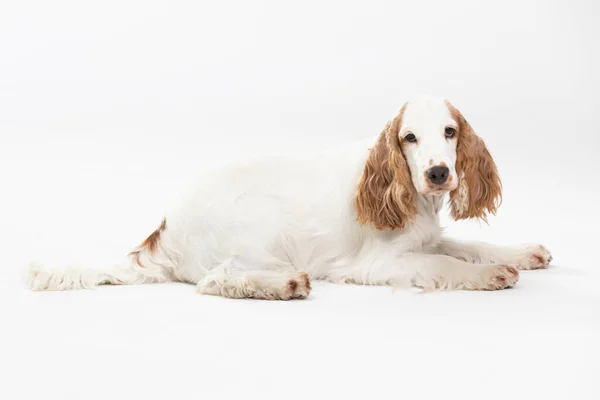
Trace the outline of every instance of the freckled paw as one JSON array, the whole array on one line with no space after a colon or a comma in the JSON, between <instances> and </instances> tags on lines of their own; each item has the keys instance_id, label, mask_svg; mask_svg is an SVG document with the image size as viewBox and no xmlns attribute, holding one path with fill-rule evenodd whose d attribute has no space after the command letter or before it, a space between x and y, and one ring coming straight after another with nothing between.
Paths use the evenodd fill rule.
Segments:
<instances>
[{"instance_id":1,"label":"freckled paw","mask_svg":"<svg viewBox=\"0 0 600 400\"><path fill-rule=\"evenodd\" d=\"M484 278L481 290L500 290L514 287L519 279L519 273L515 265L501 265L497 266L488 267L484 274Z\"/></svg>"},{"instance_id":2,"label":"freckled paw","mask_svg":"<svg viewBox=\"0 0 600 400\"><path fill-rule=\"evenodd\" d=\"M547 268L552 260L551 253L544 246L540 245L527 245L524 250L524 256L516 263L519 269L524 270L528 270L543 269Z\"/></svg>"},{"instance_id":3,"label":"freckled paw","mask_svg":"<svg viewBox=\"0 0 600 400\"><path fill-rule=\"evenodd\" d=\"M302 272L295 277L288 280L286 290L283 298L288 299L303 299L307 298L310 293L311 289L310 280L308 274Z\"/></svg>"}]
</instances>

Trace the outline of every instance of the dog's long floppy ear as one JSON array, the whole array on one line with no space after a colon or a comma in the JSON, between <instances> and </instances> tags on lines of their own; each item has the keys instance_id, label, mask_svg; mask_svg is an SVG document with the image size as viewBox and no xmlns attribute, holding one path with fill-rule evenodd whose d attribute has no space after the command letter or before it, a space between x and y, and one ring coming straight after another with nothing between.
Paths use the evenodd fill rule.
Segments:
<instances>
[{"instance_id":1,"label":"dog's long floppy ear","mask_svg":"<svg viewBox=\"0 0 600 400\"><path fill-rule=\"evenodd\" d=\"M369 151L369 155L364 167L363 173L358 186L354 204L358 221L362 224L372 224L377 230L402 228L411 219L416 215L416 207L414 203L414 196L415 190L410 175L409 169L401 149L398 135L404 106L392 121L387 123L374 146Z\"/></svg>"},{"instance_id":2,"label":"dog's long floppy ear","mask_svg":"<svg viewBox=\"0 0 600 400\"><path fill-rule=\"evenodd\" d=\"M484 141L474 133L473 129L460 112L449 103L447 105L458 126L458 134L456 170L459 181L459 187L450 193L451 209L452 216L456 220L472 218L478 218L487 222L487 214L494 215L502 200L502 187L496 165L485 145Z\"/></svg>"}]
</instances>

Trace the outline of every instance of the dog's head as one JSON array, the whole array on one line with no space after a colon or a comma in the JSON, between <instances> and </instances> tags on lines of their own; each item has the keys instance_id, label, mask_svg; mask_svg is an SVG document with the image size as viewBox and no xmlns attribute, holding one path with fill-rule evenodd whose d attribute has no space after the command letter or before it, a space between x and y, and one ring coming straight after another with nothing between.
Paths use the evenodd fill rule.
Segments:
<instances>
[{"instance_id":1,"label":"dog's head","mask_svg":"<svg viewBox=\"0 0 600 400\"><path fill-rule=\"evenodd\" d=\"M452 215L455 219L476 218L486 219L488 213L494 214L501 198L501 185L496 166L482 139L478 137L461 113L448 102L442 99L422 98L405 104L393 120L387 123L374 146L370 150L359 185L355 201L355 206L360 223L372 223L378 229L401 228L416 215L416 196L439 196L450 193Z\"/></svg>"}]
</instances>

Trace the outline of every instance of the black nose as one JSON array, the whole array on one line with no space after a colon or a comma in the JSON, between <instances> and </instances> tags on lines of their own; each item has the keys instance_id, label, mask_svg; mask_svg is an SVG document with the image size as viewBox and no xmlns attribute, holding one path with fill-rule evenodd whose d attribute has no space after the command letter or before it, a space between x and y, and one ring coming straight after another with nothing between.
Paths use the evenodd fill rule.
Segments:
<instances>
[{"instance_id":1,"label":"black nose","mask_svg":"<svg viewBox=\"0 0 600 400\"><path fill-rule=\"evenodd\" d=\"M447 167L443 166L437 166L430 168L427 172L427 176L431 183L436 184L442 184L446 182L448 178L449 174L449 170Z\"/></svg>"}]
</instances>

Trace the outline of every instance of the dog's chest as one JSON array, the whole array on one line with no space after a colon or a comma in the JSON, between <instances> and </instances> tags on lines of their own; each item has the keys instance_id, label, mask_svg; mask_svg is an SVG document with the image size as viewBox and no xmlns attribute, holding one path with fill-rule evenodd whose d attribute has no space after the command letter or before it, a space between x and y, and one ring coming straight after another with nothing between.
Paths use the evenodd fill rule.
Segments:
<instances>
[{"instance_id":1,"label":"dog's chest","mask_svg":"<svg viewBox=\"0 0 600 400\"><path fill-rule=\"evenodd\" d=\"M424 249L431 248L437 246L441 239L443 230L440 225L439 216L439 212L442 206L441 200L436 199L436 201L429 201L419 204L417 217L411 227L412 235L411 235L414 242L414 247Z\"/></svg>"},{"instance_id":2,"label":"dog's chest","mask_svg":"<svg viewBox=\"0 0 600 400\"><path fill-rule=\"evenodd\" d=\"M413 241L413 247L416 249L424 249L437 246L441 239L442 231L437 216L434 217L428 216L426 217L418 217L411 228L411 238Z\"/></svg>"}]
</instances>

